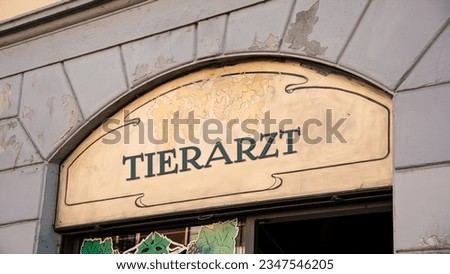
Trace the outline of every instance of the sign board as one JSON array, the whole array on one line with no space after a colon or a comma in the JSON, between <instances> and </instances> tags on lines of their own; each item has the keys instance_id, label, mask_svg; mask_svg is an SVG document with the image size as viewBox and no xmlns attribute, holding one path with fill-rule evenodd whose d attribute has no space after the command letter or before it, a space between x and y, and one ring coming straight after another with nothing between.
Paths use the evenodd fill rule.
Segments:
<instances>
[{"instance_id":1,"label":"sign board","mask_svg":"<svg viewBox=\"0 0 450 274\"><path fill-rule=\"evenodd\" d=\"M358 189L376 188L391 185L392 175L391 135L391 99L380 91L359 81L341 75L317 71L299 64L268 61L256 61L218 68L209 68L186 75L155 88L125 107L107 120L76 148L63 164L61 170L57 216L55 226L59 228L121 220L217 207L222 207Z\"/></svg>"}]
</instances>

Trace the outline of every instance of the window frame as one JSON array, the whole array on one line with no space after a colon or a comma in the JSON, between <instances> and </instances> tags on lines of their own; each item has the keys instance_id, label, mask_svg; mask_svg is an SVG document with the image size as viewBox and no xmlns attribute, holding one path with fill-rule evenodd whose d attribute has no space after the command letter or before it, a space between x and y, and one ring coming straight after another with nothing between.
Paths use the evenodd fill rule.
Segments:
<instances>
[{"instance_id":1,"label":"window frame","mask_svg":"<svg viewBox=\"0 0 450 274\"><path fill-rule=\"evenodd\" d=\"M302 220L383 212L393 212L392 187L385 187L375 189L360 191L351 191L335 193L329 193L287 201L278 201L274 203L249 205L242 207L226 209L218 209L207 214L197 215L192 213L187 216L162 216L157 219L144 219L130 223L125 222L106 225L105 224L79 228L74 230L61 232L62 242L61 253L79 253L83 238L105 237L114 233L134 233L150 226L152 231L192 226L205 225L238 218L240 245L244 254L253 254L256 249L256 225L260 222L276 222L292 220Z\"/></svg>"}]
</instances>

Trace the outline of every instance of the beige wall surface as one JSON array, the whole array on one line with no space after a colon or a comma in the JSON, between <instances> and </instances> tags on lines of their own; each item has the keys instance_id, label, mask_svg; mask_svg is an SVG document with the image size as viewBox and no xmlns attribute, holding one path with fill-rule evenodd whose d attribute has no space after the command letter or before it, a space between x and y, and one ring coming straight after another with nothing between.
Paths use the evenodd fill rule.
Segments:
<instances>
[{"instance_id":1,"label":"beige wall surface","mask_svg":"<svg viewBox=\"0 0 450 274\"><path fill-rule=\"evenodd\" d=\"M0 0L0 21L8 19L31 11L36 10L41 8L61 1L62 0L18 0L20 1L14 0Z\"/></svg>"}]
</instances>

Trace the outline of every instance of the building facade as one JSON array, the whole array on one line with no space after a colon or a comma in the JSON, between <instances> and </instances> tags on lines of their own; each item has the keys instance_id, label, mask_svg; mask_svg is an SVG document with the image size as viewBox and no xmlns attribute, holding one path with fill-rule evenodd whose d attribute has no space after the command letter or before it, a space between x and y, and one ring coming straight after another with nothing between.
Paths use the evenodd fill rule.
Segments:
<instances>
[{"instance_id":1,"label":"building facade","mask_svg":"<svg viewBox=\"0 0 450 274\"><path fill-rule=\"evenodd\" d=\"M360 0L356 1L280 0L205 1L201 0L121 1L74 0L61 2L37 11L1 22L0 30L0 253L284 253L450 253L450 132L448 126L450 108L450 1L406 1ZM199 120L201 125L189 133L191 122L164 135L164 123L149 131L150 121L160 121L162 117L173 125L174 118ZM223 126L224 132L213 131L215 138L205 137L205 121L216 126ZM157 140L140 142L140 130L155 134ZM186 137L203 136L199 142L178 142L176 133ZM230 123L232 119L255 124L235 130ZM267 117L277 121L273 128L262 128ZM279 123L284 119L291 119L292 124L282 127ZM233 129L231 138L227 139L226 129ZM124 141L130 135L131 144Z\"/></svg>"}]
</instances>

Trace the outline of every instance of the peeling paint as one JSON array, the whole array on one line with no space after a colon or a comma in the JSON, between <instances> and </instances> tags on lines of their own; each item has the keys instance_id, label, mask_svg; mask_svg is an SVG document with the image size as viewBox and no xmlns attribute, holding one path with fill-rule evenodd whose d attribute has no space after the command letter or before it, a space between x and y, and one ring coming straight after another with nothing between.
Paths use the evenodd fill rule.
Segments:
<instances>
[{"instance_id":1,"label":"peeling paint","mask_svg":"<svg viewBox=\"0 0 450 274\"><path fill-rule=\"evenodd\" d=\"M31 120L34 114L34 110L29 107L30 106L25 106L23 111L22 113L22 117L23 119L27 119Z\"/></svg>"},{"instance_id":2,"label":"peeling paint","mask_svg":"<svg viewBox=\"0 0 450 274\"><path fill-rule=\"evenodd\" d=\"M16 159L14 165L15 167L16 165L17 159L19 155L22 148L23 144L22 142L17 141L16 136L15 134L8 137L9 129L16 127L10 124L0 126L0 154L6 151L10 151L16 154Z\"/></svg>"},{"instance_id":3,"label":"peeling paint","mask_svg":"<svg viewBox=\"0 0 450 274\"><path fill-rule=\"evenodd\" d=\"M47 101L47 106L49 110L50 115L54 114L53 113L54 106L54 102L56 98L53 96L52 96L48 98Z\"/></svg>"},{"instance_id":4,"label":"peeling paint","mask_svg":"<svg viewBox=\"0 0 450 274\"><path fill-rule=\"evenodd\" d=\"M43 133L39 134L38 133L37 139L38 137L38 143L42 146L44 145L45 141L45 137Z\"/></svg>"},{"instance_id":5,"label":"peeling paint","mask_svg":"<svg viewBox=\"0 0 450 274\"><path fill-rule=\"evenodd\" d=\"M138 64L135 69L135 71L133 74L135 80L138 80L143 78L152 73L148 64Z\"/></svg>"},{"instance_id":6,"label":"peeling paint","mask_svg":"<svg viewBox=\"0 0 450 274\"><path fill-rule=\"evenodd\" d=\"M450 234L445 234L441 236L436 235L432 235L420 238L420 242L422 246L433 247L449 247L450 245Z\"/></svg>"},{"instance_id":7,"label":"peeling paint","mask_svg":"<svg viewBox=\"0 0 450 274\"><path fill-rule=\"evenodd\" d=\"M200 41L203 44L205 44L208 51L208 54L215 54L220 52L221 40L219 39L205 38Z\"/></svg>"},{"instance_id":8,"label":"peeling paint","mask_svg":"<svg viewBox=\"0 0 450 274\"><path fill-rule=\"evenodd\" d=\"M317 40L314 40L306 42L304 50L306 54L311 56L324 55L325 51L326 51L327 47L321 47L320 42L316 41Z\"/></svg>"},{"instance_id":9,"label":"peeling paint","mask_svg":"<svg viewBox=\"0 0 450 274\"><path fill-rule=\"evenodd\" d=\"M37 83L38 80L37 75L38 74L34 73L32 79L32 87L34 87Z\"/></svg>"},{"instance_id":10,"label":"peeling paint","mask_svg":"<svg viewBox=\"0 0 450 274\"><path fill-rule=\"evenodd\" d=\"M79 120L79 114L77 104L74 98L70 95L64 95L62 98L63 105L63 109L65 116L65 117L69 119L69 124L70 126L74 126Z\"/></svg>"},{"instance_id":11,"label":"peeling paint","mask_svg":"<svg viewBox=\"0 0 450 274\"><path fill-rule=\"evenodd\" d=\"M60 140L64 139L68 133L72 130L79 121L79 114L76 101L75 100L72 96L68 95L64 95L62 98L63 110L66 118L68 118L69 126L68 128L61 133L57 140L54 144L56 147Z\"/></svg>"},{"instance_id":12,"label":"peeling paint","mask_svg":"<svg viewBox=\"0 0 450 274\"><path fill-rule=\"evenodd\" d=\"M3 145L4 143L4 138L5 138L3 134L3 132L0 127L0 154L2 154L6 149L7 148Z\"/></svg>"},{"instance_id":13,"label":"peeling paint","mask_svg":"<svg viewBox=\"0 0 450 274\"><path fill-rule=\"evenodd\" d=\"M11 145L11 136L7 141L7 131L4 131L2 127L0 130L0 153L2 153L8 149ZM15 141L15 137L14 135L14 139Z\"/></svg>"},{"instance_id":14,"label":"peeling paint","mask_svg":"<svg viewBox=\"0 0 450 274\"><path fill-rule=\"evenodd\" d=\"M30 175L34 174L39 170L41 169L38 167L35 168L29 168L21 170L21 174L26 175Z\"/></svg>"},{"instance_id":15,"label":"peeling paint","mask_svg":"<svg viewBox=\"0 0 450 274\"><path fill-rule=\"evenodd\" d=\"M31 158L25 159L23 160L23 164L31 164L35 161L33 153L30 157Z\"/></svg>"},{"instance_id":16,"label":"peeling paint","mask_svg":"<svg viewBox=\"0 0 450 274\"><path fill-rule=\"evenodd\" d=\"M316 14L319 8L319 0L311 6L309 10L305 11L301 11L296 14L296 21L290 24L285 39L286 43L292 43L288 48L295 50L302 50L308 55L312 56L323 55L328 47L322 47L320 43L315 40L309 41L309 36L312 32L315 24L318 22L319 18Z\"/></svg>"},{"instance_id":17,"label":"peeling paint","mask_svg":"<svg viewBox=\"0 0 450 274\"><path fill-rule=\"evenodd\" d=\"M0 85L0 114L1 114L7 110L8 110L11 105L11 97L12 91L10 83L5 85Z\"/></svg>"},{"instance_id":18,"label":"peeling paint","mask_svg":"<svg viewBox=\"0 0 450 274\"><path fill-rule=\"evenodd\" d=\"M155 68L159 68L161 69L166 67L166 65L170 64L175 63L175 62L172 57L168 59L167 59L162 55L161 55L157 58L157 62L155 64Z\"/></svg>"},{"instance_id":19,"label":"peeling paint","mask_svg":"<svg viewBox=\"0 0 450 274\"><path fill-rule=\"evenodd\" d=\"M258 40L257 34L255 34L253 41L253 43L251 47L249 47L249 50L277 50L280 42L280 39L276 36L271 33L266 39L266 40L262 42Z\"/></svg>"},{"instance_id":20,"label":"peeling paint","mask_svg":"<svg viewBox=\"0 0 450 274\"><path fill-rule=\"evenodd\" d=\"M20 150L21 146L21 142L17 142L16 137L16 135L12 135L8 140L5 144L7 148L9 148L16 153L18 153Z\"/></svg>"},{"instance_id":21,"label":"peeling paint","mask_svg":"<svg viewBox=\"0 0 450 274\"><path fill-rule=\"evenodd\" d=\"M17 121L14 120L12 121L7 124L8 128L9 129L13 129L17 127Z\"/></svg>"}]
</instances>

